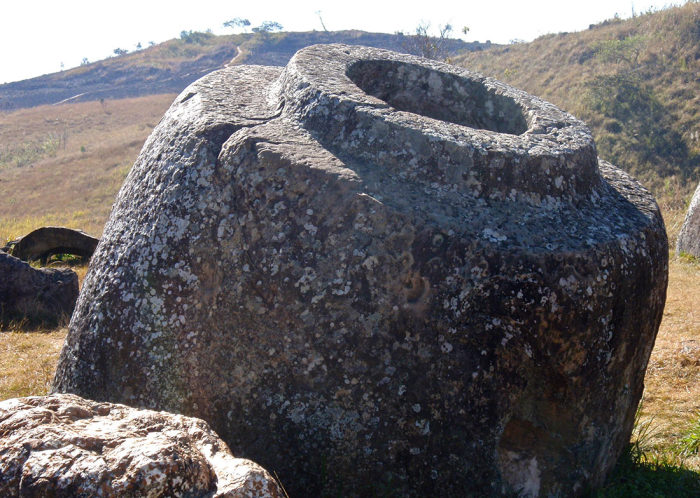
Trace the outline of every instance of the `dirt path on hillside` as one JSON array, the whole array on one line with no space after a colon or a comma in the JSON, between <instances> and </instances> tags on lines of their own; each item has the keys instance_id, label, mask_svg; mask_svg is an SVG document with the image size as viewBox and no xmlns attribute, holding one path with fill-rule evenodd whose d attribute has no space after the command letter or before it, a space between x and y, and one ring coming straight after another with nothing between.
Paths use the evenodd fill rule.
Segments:
<instances>
[{"instance_id":1,"label":"dirt path on hillside","mask_svg":"<svg viewBox=\"0 0 700 498\"><path fill-rule=\"evenodd\" d=\"M225 65L227 67L238 64L242 62L243 54L242 50L241 50L240 46L236 46L237 53L235 57Z\"/></svg>"}]
</instances>

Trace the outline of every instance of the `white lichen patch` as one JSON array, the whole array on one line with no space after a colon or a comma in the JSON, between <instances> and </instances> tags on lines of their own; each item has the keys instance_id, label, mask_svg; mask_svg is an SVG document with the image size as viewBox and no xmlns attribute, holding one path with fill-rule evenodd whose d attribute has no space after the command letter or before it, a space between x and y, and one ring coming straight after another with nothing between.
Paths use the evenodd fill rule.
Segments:
<instances>
[{"instance_id":1,"label":"white lichen patch","mask_svg":"<svg viewBox=\"0 0 700 498\"><path fill-rule=\"evenodd\" d=\"M501 467L501 472L508 485L503 491L507 493L517 493L518 497L529 498L534 498L540 496L541 480L541 474L536 457L521 454L517 452L506 450L500 455Z\"/></svg>"}]
</instances>

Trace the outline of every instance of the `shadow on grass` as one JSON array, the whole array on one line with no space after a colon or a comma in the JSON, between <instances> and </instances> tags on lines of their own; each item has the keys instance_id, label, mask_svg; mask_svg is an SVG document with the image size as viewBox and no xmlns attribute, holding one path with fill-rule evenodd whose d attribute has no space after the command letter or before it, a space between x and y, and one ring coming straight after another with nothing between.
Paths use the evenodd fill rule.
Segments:
<instances>
[{"instance_id":1,"label":"shadow on grass","mask_svg":"<svg viewBox=\"0 0 700 498\"><path fill-rule=\"evenodd\" d=\"M18 313L6 313L0 306L0 332L44 332L65 327L69 324L70 316L64 313L58 316L53 313L37 311L22 314Z\"/></svg>"},{"instance_id":2,"label":"shadow on grass","mask_svg":"<svg viewBox=\"0 0 700 498\"><path fill-rule=\"evenodd\" d=\"M647 461L644 454L637 452L637 448L631 445L630 449L621 457L612 473L603 487L589 494L590 498L617 497L679 497L700 497L700 473L685 467L682 462L669 457L663 457L654 461Z\"/></svg>"}]
</instances>

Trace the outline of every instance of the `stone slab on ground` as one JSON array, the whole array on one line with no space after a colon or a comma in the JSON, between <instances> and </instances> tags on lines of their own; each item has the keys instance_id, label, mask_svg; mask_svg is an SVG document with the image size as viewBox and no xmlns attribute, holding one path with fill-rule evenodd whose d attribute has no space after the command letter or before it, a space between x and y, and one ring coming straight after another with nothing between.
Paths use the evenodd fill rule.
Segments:
<instances>
[{"instance_id":1,"label":"stone slab on ground","mask_svg":"<svg viewBox=\"0 0 700 498\"><path fill-rule=\"evenodd\" d=\"M12 243L10 250L12 255L25 261L41 260L46 261L52 254L73 254L89 260L100 240L82 231L59 226L48 226L36 229Z\"/></svg>"},{"instance_id":2,"label":"stone slab on ground","mask_svg":"<svg viewBox=\"0 0 700 498\"><path fill-rule=\"evenodd\" d=\"M77 274L69 269L57 269L35 268L23 261L0 250L0 322L5 322L27 318L36 321L56 322L64 318L67 320L73 312L79 291L79 283Z\"/></svg>"}]
</instances>

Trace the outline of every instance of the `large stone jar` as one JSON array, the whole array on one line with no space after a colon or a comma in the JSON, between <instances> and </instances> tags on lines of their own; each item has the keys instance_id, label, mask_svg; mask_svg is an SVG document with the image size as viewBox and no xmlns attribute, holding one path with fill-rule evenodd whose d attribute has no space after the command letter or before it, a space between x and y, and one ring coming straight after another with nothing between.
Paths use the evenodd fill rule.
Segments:
<instances>
[{"instance_id":1,"label":"large stone jar","mask_svg":"<svg viewBox=\"0 0 700 498\"><path fill-rule=\"evenodd\" d=\"M237 455L253 459L278 474L293 496L384 494L449 497L475 494L570 495L600 484L629 440L646 366L664 307L668 252L663 223L653 197L626 174L598 158L590 131L583 123L545 102L492 79L456 67L381 50L329 44L301 49L285 68L238 66L211 73L183 91L152 134L123 186L90 267L61 357L53 389L94 398L179 412L206 419Z\"/></svg>"}]
</instances>

